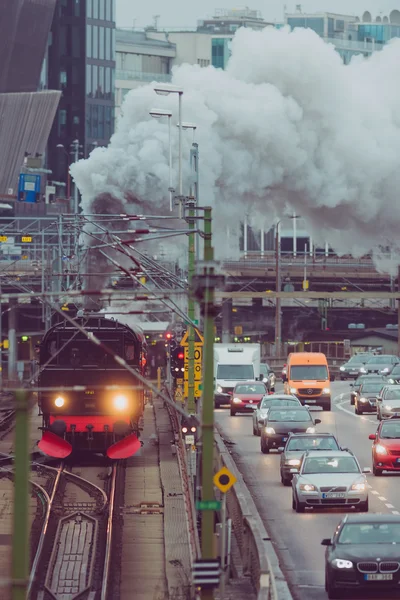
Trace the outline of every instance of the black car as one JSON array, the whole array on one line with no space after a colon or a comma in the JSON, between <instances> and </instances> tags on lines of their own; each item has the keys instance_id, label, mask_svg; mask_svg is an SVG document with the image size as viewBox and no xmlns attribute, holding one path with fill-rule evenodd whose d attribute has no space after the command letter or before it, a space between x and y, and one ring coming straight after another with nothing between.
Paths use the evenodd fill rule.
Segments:
<instances>
[{"instance_id":1,"label":"black car","mask_svg":"<svg viewBox=\"0 0 400 600\"><path fill-rule=\"evenodd\" d=\"M280 468L281 481L284 486L289 485L292 480L293 476L291 469L300 467L301 462L301 458L306 451L311 450L319 450L323 451L332 450L339 450L341 449L334 435L329 433L294 433L290 435L285 447L280 450L282 450Z\"/></svg>"},{"instance_id":2,"label":"black car","mask_svg":"<svg viewBox=\"0 0 400 600\"><path fill-rule=\"evenodd\" d=\"M350 393L350 404L354 406L356 396L359 391L362 384L366 382L371 383L380 382L387 383L387 378L382 375L362 375L357 378L353 385L351 382L350 387L351 385L352 389Z\"/></svg>"},{"instance_id":3,"label":"black car","mask_svg":"<svg viewBox=\"0 0 400 600\"><path fill-rule=\"evenodd\" d=\"M347 362L340 366L340 376L341 380L349 379L355 379L359 376L360 368L374 355L371 353L361 353L351 357Z\"/></svg>"},{"instance_id":4,"label":"black car","mask_svg":"<svg viewBox=\"0 0 400 600\"><path fill-rule=\"evenodd\" d=\"M389 376L388 375L387 382L389 384L400 384L400 365L396 365L393 369Z\"/></svg>"},{"instance_id":5,"label":"black car","mask_svg":"<svg viewBox=\"0 0 400 600\"><path fill-rule=\"evenodd\" d=\"M315 433L315 425L322 422L320 419L313 420L311 413L307 407L291 407L281 408L271 407L261 433L261 450L264 454L268 453L272 449L278 449L284 447L288 439L290 433Z\"/></svg>"},{"instance_id":6,"label":"black car","mask_svg":"<svg viewBox=\"0 0 400 600\"><path fill-rule=\"evenodd\" d=\"M377 355L370 358L360 369L360 374L366 374L371 373L383 375L387 376L391 373L395 366L399 364L400 360L397 356L393 355Z\"/></svg>"},{"instance_id":7,"label":"black car","mask_svg":"<svg viewBox=\"0 0 400 600\"><path fill-rule=\"evenodd\" d=\"M359 390L356 395L355 402L355 414L361 415L365 412L375 412L377 408L377 399L379 396L382 389L386 384L385 382L364 382L361 386Z\"/></svg>"},{"instance_id":8,"label":"black car","mask_svg":"<svg viewBox=\"0 0 400 600\"><path fill-rule=\"evenodd\" d=\"M374 595L390 590L400 590L400 515L384 514L347 514L337 527L332 539L322 539L322 545L327 546L325 556L325 588L330 599L341 598L344 591L371 591Z\"/></svg>"}]
</instances>

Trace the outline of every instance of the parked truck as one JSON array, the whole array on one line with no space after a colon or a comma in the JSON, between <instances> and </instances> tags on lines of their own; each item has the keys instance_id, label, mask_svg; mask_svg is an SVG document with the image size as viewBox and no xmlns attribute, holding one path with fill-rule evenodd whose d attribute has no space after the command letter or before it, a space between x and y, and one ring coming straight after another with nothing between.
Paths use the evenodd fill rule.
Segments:
<instances>
[{"instance_id":1,"label":"parked truck","mask_svg":"<svg viewBox=\"0 0 400 600\"><path fill-rule=\"evenodd\" d=\"M259 380L260 376L261 348L259 344L214 344L214 376L215 380L214 401L215 408L229 403L236 384L242 381Z\"/></svg>"}]
</instances>

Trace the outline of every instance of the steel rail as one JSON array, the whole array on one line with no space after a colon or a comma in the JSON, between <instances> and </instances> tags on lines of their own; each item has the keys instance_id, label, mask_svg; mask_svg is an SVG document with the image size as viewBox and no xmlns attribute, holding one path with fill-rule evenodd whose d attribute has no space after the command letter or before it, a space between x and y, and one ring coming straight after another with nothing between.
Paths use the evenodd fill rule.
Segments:
<instances>
[{"instance_id":1,"label":"steel rail","mask_svg":"<svg viewBox=\"0 0 400 600\"><path fill-rule=\"evenodd\" d=\"M46 468L57 471L56 477L54 482L52 492L50 498L46 492L44 492L47 503L47 509L38 545L32 566L27 591L27 599L29 600L33 585L35 581L38 568L41 559L50 518L55 497L64 467L62 462L59 468L46 467Z\"/></svg>"},{"instance_id":2,"label":"steel rail","mask_svg":"<svg viewBox=\"0 0 400 600\"><path fill-rule=\"evenodd\" d=\"M108 516L106 538L106 547L103 571L102 586L100 600L108 600L109 596L108 597L109 578L111 561L113 534L113 528L114 508L116 488L117 465L115 463L113 466L111 481L111 487L109 495Z\"/></svg>"}]
</instances>

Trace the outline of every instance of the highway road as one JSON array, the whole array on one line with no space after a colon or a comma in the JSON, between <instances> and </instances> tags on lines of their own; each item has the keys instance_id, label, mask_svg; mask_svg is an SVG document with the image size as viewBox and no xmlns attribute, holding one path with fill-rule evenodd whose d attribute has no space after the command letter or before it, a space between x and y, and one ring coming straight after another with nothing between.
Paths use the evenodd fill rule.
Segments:
<instances>
[{"instance_id":1,"label":"highway road","mask_svg":"<svg viewBox=\"0 0 400 600\"><path fill-rule=\"evenodd\" d=\"M345 512L339 509L309 509L303 514L297 514L292 509L292 488L281 485L279 469L280 456L276 451L264 456L260 449L260 438L252 436L252 415L239 415L231 418L228 410L223 408L216 411L216 420L222 430L223 437L233 442L231 449L232 455L251 493L268 532L271 536L280 560L282 569L287 577L294 600L325 600L327 596L324 587L324 559L325 549L321 544L321 539L330 537ZM367 437L376 431L378 422L374 413L360 416L354 415L354 407L350 406L349 397L350 387L348 382L334 382L332 386L333 407L331 412L324 412L315 408L312 412L316 418L321 418L322 423L317 426L318 431L335 433L341 446L350 448L358 459L362 467L372 467L371 458L371 442ZM400 514L400 474L385 475L379 478L372 475L367 476L370 487L369 494L369 512ZM382 598L399 598L392 594L378 597L372 595L368 597L375 600ZM353 598L361 598L353 594Z\"/></svg>"}]
</instances>

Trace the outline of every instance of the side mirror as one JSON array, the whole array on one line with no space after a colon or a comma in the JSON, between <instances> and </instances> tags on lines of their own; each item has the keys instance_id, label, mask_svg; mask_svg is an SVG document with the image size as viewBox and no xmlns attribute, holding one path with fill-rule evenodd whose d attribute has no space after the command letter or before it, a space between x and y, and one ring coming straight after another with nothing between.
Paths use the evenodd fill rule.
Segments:
<instances>
[{"instance_id":1,"label":"side mirror","mask_svg":"<svg viewBox=\"0 0 400 600\"><path fill-rule=\"evenodd\" d=\"M298 474L299 472L299 470L295 468L291 468L289 472L293 474Z\"/></svg>"},{"instance_id":2,"label":"side mirror","mask_svg":"<svg viewBox=\"0 0 400 600\"><path fill-rule=\"evenodd\" d=\"M350 387L354 387L354 383L350 383L350 385L349 383Z\"/></svg>"},{"instance_id":3,"label":"side mirror","mask_svg":"<svg viewBox=\"0 0 400 600\"><path fill-rule=\"evenodd\" d=\"M321 420L319 419L315 419L314 423L315 421L315 424L320 424L321 422Z\"/></svg>"},{"instance_id":4,"label":"side mirror","mask_svg":"<svg viewBox=\"0 0 400 600\"><path fill-rule=\"evenodd\" d=\"M330 374L330 381L333 382L335 381L335 376L334 374Z\"/></svg>"},{"instance_id":5,"label":"side mirror","mask_svg":"<svg viewBox=\"0 0 400 600\"><path fill-rule=\"evenodd\" d=\"M363 467L362 472L367 474L370 473L371 473L371 468L367 467L365 468L364 469Z\"/></svg>"},{"instance_id":6,"label":"side mirror","mask_svg":"<svg viewBox=\"0 0 400 600\"><path fill-rule=\"evenodd\" d=\"M332 542L331 539L327 538L321 541L321 545L326 546L332 546Z\"/></svg>"},{"instance_id":7,"label":"side mirror","mask_svg":"<svg viewBox=\"0 0 400 600\"><path fill-rule=\"evenodd\" d=\"M280 452L284 452L285 448L283 447L278 447L278 451Z\"/></svg>"},{"instance_id":8,"label":"side mirror","mask_svg":"<svg viewBox=\"0 0 400 600\"><path fill-rule=\"evenodd\" d=\"M376 434L370 434L369 437L370 440L375 440L376 438Z\"/></svg>"}]
</instances>

